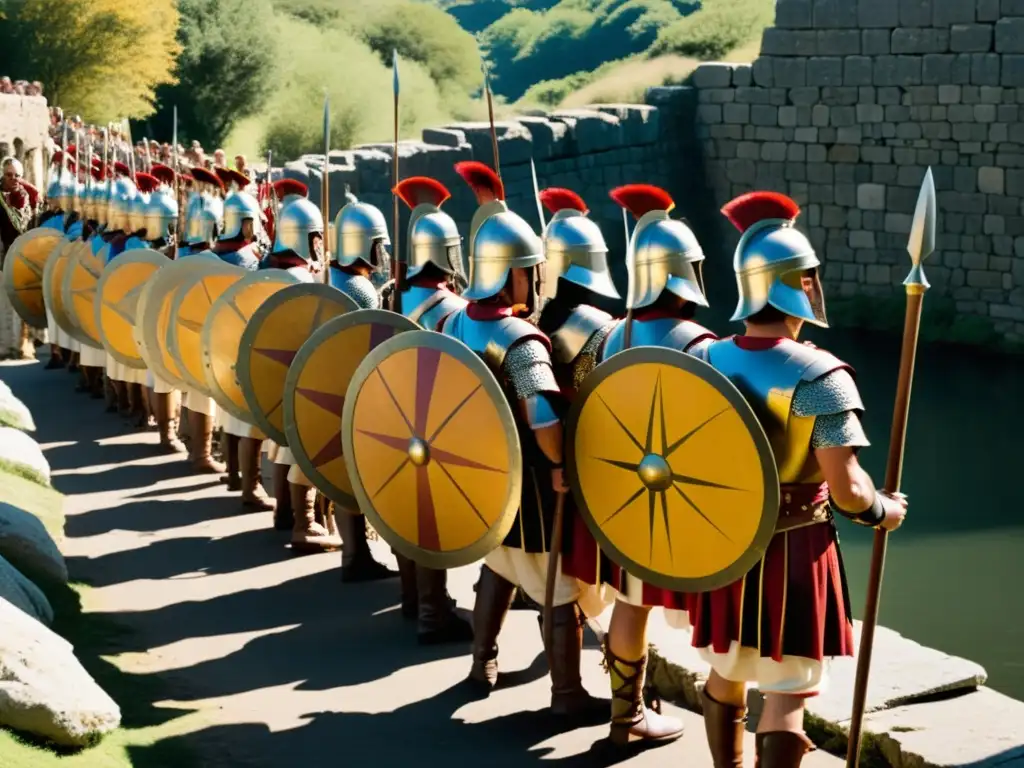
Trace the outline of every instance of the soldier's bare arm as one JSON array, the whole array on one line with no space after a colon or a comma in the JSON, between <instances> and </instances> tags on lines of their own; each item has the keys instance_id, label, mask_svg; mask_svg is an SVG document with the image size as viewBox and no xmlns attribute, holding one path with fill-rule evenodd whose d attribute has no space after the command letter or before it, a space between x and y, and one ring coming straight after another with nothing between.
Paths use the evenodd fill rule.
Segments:
<instances>
[{"instance_id":1,"label":"soldier's bare arm","mask_svg":"<svg viewBox=\"0 0 1024 768\"><path fill-rule=\"evenodd\" d=\"M505 372L516 394L521 414L533 431L540 449L554 466L552 473L552 482L556 491L562 492L566 490L562 469L564 436L562 425L551 400L560 392L553 372L550 355L544 344L535 339L528 339L513 346L507 354L504 363Z\"/></svg>"},{"instance_id":2,"label":"soldier's bare arm","mask_svg":"<svg viewBox=\"0 0 1024 768\"><path fill-rule=\"evenodd\" d=\"M794 395L793 415L815 418L811 441L819 466L828 485L834 509L856 523L873 527L880 526L890 530L898 528L906 514L906 499L902 495L892 496L876 490L872 479L859 463L856 452L869 444L859 416L863 406L853 378L847 370L839 369L817 379L799 385Z\"/></svg>"}]
</instances>

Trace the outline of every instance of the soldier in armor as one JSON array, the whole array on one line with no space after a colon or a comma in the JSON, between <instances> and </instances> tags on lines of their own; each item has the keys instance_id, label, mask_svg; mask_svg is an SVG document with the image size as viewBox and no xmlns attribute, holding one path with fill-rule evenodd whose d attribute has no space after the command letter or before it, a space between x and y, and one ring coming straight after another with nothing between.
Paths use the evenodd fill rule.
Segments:
<instances>
[{"instance_id":1,"label":"soldier in armor","mask_svg":"<svg viewBox=\"0 0 1024 768\"><path fill-rule=\"evenodd\" d=\"M224 187L229 190L223 204L223 230L212 250L223 262L254 272L260 267L260 253L255 243L261 228L261 212L257 200L243 190L249 181L237 172L218 167L216 176ZM227 467L228 490L241 490L243 511L271 511L275 509L274 503L265 492L261 480L261 459L263 436L256 426L245 422L227 413L221 413L221 419L226 441L225 456Z\"/></svg>"},{"instance_id":2,"label":"soldier in armor","mask_svg":"<svg viewBox=\"0 0 1024 768\"><path fill-rule=\"evenodd\" d=\"M386 249L390 242L386 222L380 210L349 195L349 201L339 212L335 220L336 251L329 267L329 283L352 298L360 308L381 309L383 302L373 277L389 274L389 255ZM396 573L374 560L368 545L365 516L357 510L337 509L337 520L342 528L342 580L346 582L360 582L394 577ZM404 595L403 604L410 605L414 599L410 595Z\"/></svg>"},{"instance_id":3,"label":"soldier in armor","mask_svg":"<svg viewBox=\"0 0 1024 768\"><path fill-rule=\"evenodd\" d=\"M85 186L76 180L72 206L82 226L78 229L79 239L86 243L94 256L98 256L108 241L108 231L113 236L122 232L117 228L111 229L112 223L119 217L114 208L116 201L111 197L105 197L98 205L90 206L92 194ZM100 399L106 396L108 411L116 412L119 405L115 391L106 379L107 356L105 351L83 343L80 348L80 364L91 385L94 398ZM87 147L77 148L79 172L91 174L91 158ZM104 231L99 229L100 207L104 212L104 217L108 224ZM122 394L121 404L126 413L128 409L126 389ZM102 190L108 195L113 196L113 185L106 185ZM96 218L90 218L86 211L89 206L97 209L91 212Z\"/></svg>"},{"instance_id":4,"label":"soldier in armor","mask_svg":"<svg viewBox=\"0 0 1024 768\"><path fill-rule=\"evenodd\" d=\"M150 247L171 259L175 257L175 231L178 213L178 209L174 194L175 172L166 165L154 163L151 169L153 177L159 182L159 186L151 193L146 211L145 225L147 236L151 238ZM156 376L152 370L147 370L147 386L150 392L162 450L167 453L184 453L187 449L177 436L180 396L173 386Z\"/></svg>"},{"instance_id":5,"label":"soldier in armor","mask_svg":"<svg viewBox=\"0 0 1024 768\"><path fill-rule=\"evenodd\" d=\"M598 364L626 347L627 322L634 346L663 346L684 351L715 338L710 332L690 320L697 305L707 306L698 265L705 258L691 230L682 222L668 218L673 202L663 190L646 185L629 185L612 191L611 197L638 219L628 250L631 281L628 305L634 312L630 320L617 320L591 305L593 301L617 296L606 266L607 249L599 230L584 216L583 200L573 200L565 190L545 190L540 199L555 213L546 233L546 249L560 266L548 273L558 289L540 317L544 328L549 328L563 391L576 392L588 373ZM571 543L562 570L586 582L602 582L617 593L604 651L612 690L611 741L623 745L636 740L665 743L683 735L683 724L644 705L643 694L647 663L647 622L651 607L664 607L670 623L683 624L684 596L648 586L617 567L600 550L581 517L573 516Z\"/></svg>"},{"instance_id":6,"label":"soldier in armor","mask_svg":"<svg viewBox=\"0 0 1024 768\"><path fill-rule=\"evenodd\" d=\"M46 210L40 215L39 226L55 229L63 234L66 224L66 215L62 206L64 195L63 188L65 183L66 165L63 152L58 150L52 158L49 181L46 193ZM58 326L51 309L46 307L47 333L50 349L50 358L45 367L48 370L66 367L71 357L63 332Z\"/></svg>"},{"instance_id":7,"label":"soldier in armor","mask_svg":"<svg viewBox=\"0 0 1024 768\"><path fill-rule=\"evenodd\" d=\"M832 355L798 339L804 323L827 328L823 294L818 276L820 263L809 240L793 226L800 209L790 198L775 192L753 192L730 201L722 211L742 233L733 259L740 299L732 320L744 322L745 333L705 345L697 354L730 379L749 401L769 438L779 471L781 500L777 530L762 560L741 579L721 589L688 596L694 645L713 668L702 696L707 735L716 766L741 766L747 684L755 684L766 697L756 736L757 763L766 768L797 768L812 745L803 730L804 702L819 691L825 674L825 658L854 654L852 625L846 581L833 516L834 511L862 525L895 530L906 516L906 497L878 491L857 460L857 450L869 444L859 417L864 408L850 367Z\"/></svg>"},{"instance_id":8,"label":"soldier in armor","mask_svg":"<svg viewBox=\"0 0 1024 768\"><path fill-rule=\"evenodd\" d=\"M458 295L466 284L462 261L461 237L454 220L439 207L451 196L449 190L436 180L425 177L411 177L401 181L393 190L411 210L400 301L402 314L429 330L436 330L450 313L466 306L467 302ZM449 642L471 642L473 628L453 611L453 602L447 591L447 571L423 567L396 552L401 582L403 615L418 622L418 640L422 645Z\"/></svg>"},{"instance_id":9,"label":"soldier in armor","mask_svg":"<svg viewBox=\"0 0 1024 768\"><path fill-rule=\"evenodd\" d=\"M178 258L208 251L217 238L223 220L224 206L220 195L223 191L223 185L216 175L204 168L194 167L190 176L181 175L183 180L191 179L192 191L188 198L183 235L183 247L179 247ZM182 408L187 411L189 442L189 458L195 471L204 474L224 474L226 467L212 457L212 443L216 406L212 398L194 390L190 390L185 394Z\"/></svg>"},{"instance_id":10,"label":"soldier in armor","mask_svg":"<svg viewBox=\"0 0 1024 768\"><path fill-rule=\"evenodd\" d=\"M123 250L125 251L137 248L149 248L151 238L147 230L147 214L152 193L159 187L160 181L153 175L142 172L137 172L135 178L137 193L131 202L128 219L130 225L126 231L130 233L124 244ZM119 254L112 253L111 258Z\"/></svg>"},{"instance_id":11,"label":"soldier in armor","mask_svg":"<svg viewBox=\"0 0 1024 768\"><path fill-rule=\"evenodd\" d=\"M501 382L514 412L523 454L523 486L518 518L504 542L484 559L473 614L473 662L469 680L486 692L496 685L498 674L497 639L518 587L537 603L543 604L548 563L547 542L551 541L557 495L567 491L563 471L563 431L559 413L560 389L553 374L549 340L538 328L523 318L537 314L544 259L541 241L522 218L510 211L505 203L503 185L493 170L479 162L462 162L454 167L474 191L479 205L470 225L470 282L463 296L470 304L448 315L440 331L463 342L478 354ZM550 663L552 712L562 715L590 715L607 707L607 702L592 698L581 683L580 669L584 616L599 612L604 604L577 579L558 573L555 585L551 629L552 647L546 649Z\"/></svg>"},{"instance_id":12,"label":"soldier in armor","mask_svg":"<svg viewBox=\"0 0 1024 768\"><path fill-rule=\"evenodd\" d=\"M297 465L290 450L282 446L275 446L273 458L275 464L273 484L279 500L287 488L287 511L275 516L275 528L284 529L289 511L292 519L291 548L296 553L314 553L335 550L342 546L332 519L318 519L313 485ZM289 195L278 216L274 250L263 264L267 268L283 269L304 282L314 282L314 265L323 263L324 223L320 210L303 196Z\"/></svg>"}]
</instances>

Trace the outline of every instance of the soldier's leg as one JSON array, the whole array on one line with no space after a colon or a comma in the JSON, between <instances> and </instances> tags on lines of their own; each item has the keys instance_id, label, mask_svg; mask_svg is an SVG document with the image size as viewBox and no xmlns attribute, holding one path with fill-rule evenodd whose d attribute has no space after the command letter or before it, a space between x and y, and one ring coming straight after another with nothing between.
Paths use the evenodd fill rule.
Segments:
<instances>
[{"instance_id":1,"label":"soldier's leg","mask_svg":"<svg viewBox=\"0 0 1024 768\"><path fill-rule=\"evenodd\" d=\"M129 413L133 427L140 428L146 426L147 415L146 406L143 397L143 389L138 383L132 382L125 382L125 387L128 401Z\"/></svg>"},{"instance_id":2,"label":"soldier's leg","mask_svg":"<svg viewBox=\"0 0 1024 768\"><path fill-rule=\"evenodd\" d=\"M316 553L336 550L341 547L341 542L316 520L315 497L316 491L296 466L289 469L288 482L292 512L294 519L291 541L292 551L297 554Z\"/></svg>"},{"instance_id":3,"label":"soldier's leg","mask_svg":"<svg viewBox=\"0 0 1024 768\"><path fill-rule=\"evenodd\" d=\"M239 470L240 464L239 465L240 437L225 432L222 436L224 441L223 457L225 461L227 475L222 479L226 484L228 491L235 492L242 490L243 486Z\"/></svg>"},{"instance_id":4,"label":"soldier's leg","mask_svg":"<svg viewBox=\"0 0 1024 768\"><path fill-rule=\"evenodd\" d=\"M67 369L69 373L80 372L79 361L79 353L75 351L65 348L61 348L64 354L64 358L68 361Z\"/></svg>"},{"instance_id":5,"label":"soldier's leg","mask_svg":"<svg viewBox=\"0 0 1024 768\"><path fill-rule=\"evenodd\" d=\"M205 474L222 474L225 470L224 465L214 460L212 454L213 416L204 412L189 410L189 429L192 464L195 471Z\"/></svg>"},{"instance_id":6,"label":"soldier's leg","mask_svg":"<svg viewBox=\"0 0 1024 768\"><path fill-rule=\"evenodd\" d=\"M498 650L497 639L510 608L515 590L515 585L492 570L485 564L482 568L473 613L473 664L468 679L484 691L489 691L496 686L498 675Z\"/></svg>"},{"instance_id":7,"label":"soldier's leg","mask_svg":"<svg viewBox=\"0 0 1024 768\"><path fill-rule=\"evenodd\" d=\"M403 618L416 620L418 616L418 607L419 599L417 577L417 566L413 561L397 552L392 550L398 564L401 595L401 610Z\"/></svg>"},{"instance_id":8,"label":"soldier's leg","mask_svg":"<svg viewBox=\"0 0 1024 768\"><path fill-rule=\"evenodd\" d=\"M19 350L22 358L26 360L34 360L36 356L35 347L31 329L27 323L20 321L20 337Z\"/></svg>"},{"instance_id":9,"label":"soldier's leg","mask_svg":"<svg viewBox=\"0 0 1024 768\"><path fill-rule=\"evenodd\" d=\"M637 740L666 742L677 738L683 734L683 723L677 719L663 715L647 707L644 702L644 688L648 658L647 624L650 608L633 604L620 598L615 602L606 640L605 652L612 693L610 737L613 743L622 745Z\"/></svg>"},{"instance_id":10,"label":"soldier's leg","mask_svg":"<svg viewBox=\"0 0 1024 768\"><path fill-rule=\"evenodd\" d=\"M242 486L242 506L244 511L273 511L274 503L267 495L262 485L261 476L262 439L250 437L239 437L237 454Z\"/></svg>"},{"instance_id":11,"label":"soldier's leg","mask_svg":"<svg viewBox=\"0 0 1024 768\"><path fill-rule=\"evenodd\" d=\"M288 464L273 463L273 469L272 480L275 502L274 529L280 531L291 531L295 525L294 514L291 503L291 495L288 478L290 468Z\"/></svg>"},{"instance_id":12,"label":"soldier's leg","mask_svg":"<svg viewBox=\"0 0 1024 768\"><path fill-rule=\"evenodd\" d=\"M454 609L455 605L447 590L447 570L437 570L415 565L416 590L418 603L418 642L423 645L470 642L474 639L473 627L456 613Z\"/></svg>"},{"instance_id":13,"label":"soldier's leg","mask_svg":"<svg viewBox=\"0 0 1024 768\"><path fill-rule=\"evenodd\" d=\"M702 695L702 706L706 733L715 768L743 768L743 735L746 719L746 684L728 680L712 669Z\"/></svg>"},{"instance_id":14,"label":"soldier's leg","mask_svg":"<svg viewBox=\"0 0 1024 768\"><path fill-rule=\"evenodd\" d=\"M50 359L44 369L49 370L66 367L66 360L59 345L50 343L49 348L50 346Z\"/></svg>"},{"instance_id":15,"label":"soldier's leg","mask_svg":"<svg viewBox=\"0 0 1024 768\"><path fill-rule=\"evenodd\" d=\"M756 768L799 768L806 753L814 749L814 745L807 737L803 730L805 697L775 693L768 693L765 697L765 702L756 737Z\"/></svg>"},{"instance_id":16,"label":"soldier's leg","mask_svg":"<svg viewBox=\"0 0 1024 768\"><path fill-rule=\"evenodd\" d=\"M341 532L342 546L342 581L346 583L357 583L391 578L399 575L374 559L368 543L365 516L357 513L353 514L336 506L335 518Z\"/></svg>"},{"instance_id":17,"label":"soldier's leg","mask_svg":"<svg viewBox=\"0 0 1024 768\"><path fill-rule=\"evenodd\" d=\"M178 438L176 431L175 405L172 392L153 392L155 412L160 439L160 447L167 453L182 453L186 451L186 447Z\"/></svg>"}]
</instances>

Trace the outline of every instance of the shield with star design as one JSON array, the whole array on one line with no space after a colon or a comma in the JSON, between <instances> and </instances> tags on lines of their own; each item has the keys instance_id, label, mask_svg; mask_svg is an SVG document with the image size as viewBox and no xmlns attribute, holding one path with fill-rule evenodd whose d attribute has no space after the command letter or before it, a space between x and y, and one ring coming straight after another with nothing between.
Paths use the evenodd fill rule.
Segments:
<instances>
[{"instance_id":1,"label":"shield with star design","mask_svg":"<svg viewBox=\"0 0 1024 768\"><path fill-rule=\"evenodd\" d=\"M57 245L63 241L63 233L60 229L46 228L34 229L17 237L4 256L3 277L4 288L12 305L22 321L35 328L47 328L46 306L43 290L43 277L47 260Z\"/></svg>"},{"instance_id":2,"label":"shield with star design","mask_svg":"<svg viewBox=\"0 0 1024 768\"><path fill-rule=\"evenodd\" d=\"M63 238L56 246L52 254L47 259L43 275L43 298L45 306L53 316L58 327L65 333L70 334L71 321L63 304L63 297L61 289L65 273L69 262L70 254L75 242Z\"/></svg>"},{"instance_id":3,"label":"shield with star design","mask_svg":"<svg viewBox=\"0 0 1024 768\"><path fill-rule=\"evenodd\" d=\"M204 274L187 280L176 289L171 301L169 335L169 347L183 378L191 389L208 396L213 396L206 381L201 344L201 333L214 304L226 291L251 273L242 268L218 260L216 266L212 265Z\"/></svg>"},{"instance_id":4,"label":"shield with star design","mask_svg":"<svg viewBox=\"0 0 1024 768\"><path fill-rule=\"evenodd\" d=\"M342 425L342 439L349 477L361 511L369 518L375 529L394 549L423 566L439 569L458 567L478 561L502 543L514 523L521 499L522 457L514 416L499 382L478 355L457 339L430 331L414 331L386 341L370 353L355 372L346 396Z\"/></svg>"},{"instance_id":5,"label":"shield with star design","mask_svg":"<svg viewBox=\"0 0 1024 768\"><path fill-rule=\"evenodd\" d=\"M204 388L221 408L247 424L256 425L256 420L243 395L237 376L237 366L243 335L250 320L263 304L279 291L299 283L299 279L284 270L267 269L254 272L247 272L244 277L226 289L207 311L200 338L203 372L205 379Z\"/></svg>"},{"instance_id":6,"label":"shield with star design","mask_svg":"<svg viewBox=\"0 0 1024 768\"><path fill-rule=\"evenodd\" d=\"M567 426L567 470L577 506L605 554L632 575L654 586L685 592L714 590L738 579L760 560L775 530L779 506L779 477L770 444L751 407L732 383L710 365L683 352L659 347L634 347L611 357L589 374L571 410Z\"/></svg>"},{"instance_id":7,"label":"shield with star design","mask_svg":"<svg viewBox=\"0 0 1024 768\"><path fill-rule=\"evenodd\" d=\"M98 281L103 272L105 264L99 253L94 253L90 243L78 240L72 247L61 287L62 299L66 312L71 324L69 329L71 336L83 344L98 349L103 349L96 323L94 306L96 298Z\"/></svg>"},{"instance_id":8,"label":"shield with star design","mask_svg":"<svg viewBox=\"0 0 1024 768\"><path fill-rule=\"evenodd\" d=\"M368 354L393 336L418 329L418 325L404 316L384 310L367 309L353 312L335 318L322 325L300 348L288 371L284 389L284 426L288 446L301 470L315 487L334 502L349 511L357 512L358 506L346 467L341 435L342 417L346 394L355 371Z\"/></svg>"},{"instance_id":9,"label":"shield with star design","mask_svg":"<svg viewBox=\"0 0 1024 768\"><path fill-rule=\"evenodd\" d=\"M146 369L146 364L139 350L135 337L136 320L138 316L139 298L147 283L160 268L171 264L167 257L157 251L149 249L134 249L125 253L108 265L98 283L95 307L95 320L104 348L116 361L135 369Z\"/></svg>"},{"instance_id":10,"label":"shield with star design","mask_svg":"<svg viewBox=\"0 0 1024 768\"><path fill-rule=\"evenodd\" d=\"M179 287L188 284L206 271L219 269L221 262L213 253L192 255L172 261L152 276L141 292L136 312L135 341L146 366L158 378L185 392L190 387L184 379L170 345L171 307L175 293Z\"/></svg>"},{"instance_id":11,"label":"shield with star design","mask_svg":"<svg viewBox=\"0 0 1024 768\"><path fill-rule=\"evenodd\" d=\"M354 300L338 289L322 283L302 283L282 289L266 300L249 320L241 339L236 373L242 393L258 427L278 445L288 445L284 429L284 387L289 368L300 348L326 321L359 309Z\"/></svg>"}]
</instances>

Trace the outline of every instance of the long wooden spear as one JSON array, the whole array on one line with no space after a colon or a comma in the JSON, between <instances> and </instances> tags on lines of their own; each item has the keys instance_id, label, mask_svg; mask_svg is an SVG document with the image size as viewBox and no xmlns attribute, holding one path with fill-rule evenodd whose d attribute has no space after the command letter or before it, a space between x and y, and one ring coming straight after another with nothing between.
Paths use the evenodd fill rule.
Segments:
<instances>
[{"instance_id":1,"label":"long wooden spear","mask_svg":"<svg viewBox=\"0 0 1024 768\"><path fill-rule=\"evenodd\" d=\"M401 303L400 296L401 288L400 255L400 215L399 198L396 190L399 182L399 118L400 84L397 49L393 49L393 94L394 100L393 161L392 165L393 177L392 185L393 203L392 248L392 277L393 283L390 304L391 311L401 312Z\"/></svg>"},{"instance_id":2,"label":"long wooden spear","mask_svg":"<svg viewBox=\"0 0 1024 768\"><path fill-rule=\"evenodd\" d=\"M481 58L481 67L484 77L484 86L488 110L492 147L494 169L501 181L500 157L498 141L496 131L493 104L493 100L489 76L489 68L485 59Z\"/></svg>"},{"instance_id":3,"label":"long wooden spear","mask_svg":"<svg viewBox=\"0 0 1024 768\"><path fill-rule=\"evenodd\" d=\"M907 299L900 364L891 430L884 488L887 493L897 493L900 488L911 393L924 295L929 286L923 270L923 261L935 250L936 212L936 196L932 172L929 167L922 183L907 248L912 262L912 268L904 283ZM863 722L873 646L887 549L887 530L878 527L875 532L869 573L867 595L858 654L846 766L856 768L859 764Z\"/></svg>"},{"instance_id":4,"label":"long wooden spear","mask_svg":"<svg viewBox=\"0 0 1024 768\"><path fill-rule=\"evenodd\" d=\"M321 213L324 224L324 239L323 248L325 262L327 261L327 242L329 229L330 205L330 135L331 125L329 96L325 91L323 114L323 145L324 149L321 191ZM329 284L329 265L324 263L321 275L321 279L325 284ZM268 181L270 171L268 165Z\"/></svg>"},{"instance_id":5,"label":"long wooden spear","mask_svg":"<svg viewBox=\"0 0 1024 768\"><path fill-rule=\"evenodd\" d=\"M627 349L631 348L633 318L634 312L630 305L627 310L623 335L623 349ZM624 230L627 268L631 268L632 261L630 251L630 244L631 236L627 209L623 207L622 212ZM630 295L627 300L629 304L633 303ZM630 288L632 288L632 280L630 280Z\"/></svg>"},{"instance_id":6,"label":"long wooden spear","mask_svg":"<svg viewBox=\"0 0 1024 768\"><path fill-rule=\"evenodd\" d=\"M181 201L181 173L179 165L178 140L178 113L176 104L173 108L172 143L172 161L174 173L174 190L175 200L178 207L175 236L174 257L178 257L184 237L184 217L187 204Z\"/></svg>"}]
</instances>

